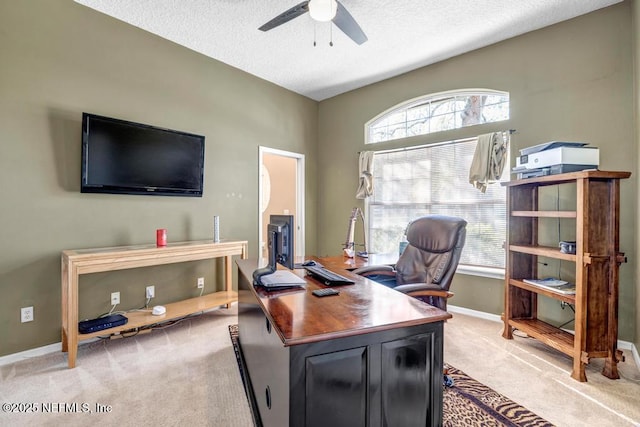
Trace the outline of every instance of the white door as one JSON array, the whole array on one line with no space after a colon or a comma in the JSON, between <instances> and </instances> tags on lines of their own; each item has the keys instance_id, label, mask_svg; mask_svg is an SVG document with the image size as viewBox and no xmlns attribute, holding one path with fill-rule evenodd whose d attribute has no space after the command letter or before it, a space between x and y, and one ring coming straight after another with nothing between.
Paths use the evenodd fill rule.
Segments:
<instances>
[{"instance_id":1,"label":"white door","mask_svg":"<svg viewBox=\"0 0 640 427\"><path fill-rule=\"evenodd\" d=\"M259 210L259 249L258 253L261 258L266 258L266 230L270 214L288 214L294 216L294 254L298 263L305 256L304 235L304 226L305 222L304 205L304 155L296 153L273 149L266 147L259 147L259 199L260 203Z\"/></svg>"}]
</instances>

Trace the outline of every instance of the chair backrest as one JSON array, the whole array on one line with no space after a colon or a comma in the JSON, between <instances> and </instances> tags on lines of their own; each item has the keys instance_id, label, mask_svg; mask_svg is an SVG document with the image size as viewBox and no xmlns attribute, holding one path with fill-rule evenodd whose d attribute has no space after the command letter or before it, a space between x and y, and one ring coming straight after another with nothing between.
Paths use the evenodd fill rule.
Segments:
<instances>
[{"instance_id":1,"label":"chair backrest","mask_svg":"<svg viewBox=\"0 0 640 427\"><path fill-rule=\"evenodd\" d=\"M407 239L409 243L396 264L397 275L396 280L396 285L423 283L437 285L444 290L449 290L452 279L460 259L466 236L466 227L467 223L463 218L439 215L428 215L412 221L407 228Z\"/></svg>"}]
</instances>

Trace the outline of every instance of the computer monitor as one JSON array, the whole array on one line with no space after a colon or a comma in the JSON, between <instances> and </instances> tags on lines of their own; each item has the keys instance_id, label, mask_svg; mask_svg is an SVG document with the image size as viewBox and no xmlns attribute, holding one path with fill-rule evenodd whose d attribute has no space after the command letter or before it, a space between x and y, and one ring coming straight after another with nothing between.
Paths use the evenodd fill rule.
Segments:
<instances>
[{"instance_id":1,"label":"computer monitor","mask_svg":"<svg viewBox=\"0 0 640 427\"><path fill-rule=\"evenodd\" d=\"M270 220L267 231L270 238L269 248L272 253L270 261L275 269L275 262L289 269L294 269L294 215L270 215Z\"/></svg>"},{"instance_id":2,"label":"computer monitor","mask_svg":"<svg viewBox=\"0 0 640 427\"><path fill-rule=\"evenodd\" d=\"M289 269L294 269L294 215L271 215L267 229L268 266L255 270L253 274L254 282L259 284L262 276L274 273L277 268L277 263Z\"/></svg>"}]
</instances>

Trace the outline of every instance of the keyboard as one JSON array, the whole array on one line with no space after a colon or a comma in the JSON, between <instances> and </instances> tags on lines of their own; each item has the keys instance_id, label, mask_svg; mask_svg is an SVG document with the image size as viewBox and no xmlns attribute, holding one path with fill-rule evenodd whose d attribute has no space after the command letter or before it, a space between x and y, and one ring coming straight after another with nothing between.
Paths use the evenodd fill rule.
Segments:
<instances>
[{"instance_id":1,"label":"keyboard","mask_svg":"<svg viewBox=\"0 0 640 427\"><path fill-rule=\"evenodd\" d=\"M315 278L320 281L324 284L329 286L353 284L356 283L352 280L319 266L304 266L303 268L311 275Z\"/></svg>"}]
</instances>

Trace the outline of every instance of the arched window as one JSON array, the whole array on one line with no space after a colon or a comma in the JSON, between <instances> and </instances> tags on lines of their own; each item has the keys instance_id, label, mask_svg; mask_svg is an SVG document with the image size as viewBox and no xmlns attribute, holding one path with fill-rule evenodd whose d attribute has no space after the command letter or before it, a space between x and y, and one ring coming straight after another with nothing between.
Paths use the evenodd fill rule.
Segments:
<instances>
[{"instance_id":1,"label":"arched window","mask_svg":"<svg viewBox=\"0 0 640 427\"><path fill-rule=\"evenodd\" d=\"M509 119L509 94L505 92L485 89L467 89L444 92L420 97L399 104L385 111L365 124L365 143L369 144L460 128L473 125L495 122Z\"/></svg>"},{"instance_id":2,"label":"arched window","mask_svg":"<svg viewBox=\"0 0 640 427\"><path fill-rule=\"evenodd\" d=\"M406 226L411 220L427 214L438 214L458 216L467 220L467 239L457 272L502 278L505 258L503 245L506 234L506 189L498 184L490 185L483 194L469 183L468 176L479 137L475 136L457 140L445 139L437 143L423 144L420 140L413 146L374 152L373 162L374 194L365 200L369 248L372 252L385 253L397 251ZM431 95L405 102L372 119L367 125L368 143L372 143L501 120L509 119L509 93L489 90L464 90ZM501 180L508 180L510 167L506 164ZM508 130L504 135L508 139Z\"/></svg>"}]
</instances>

